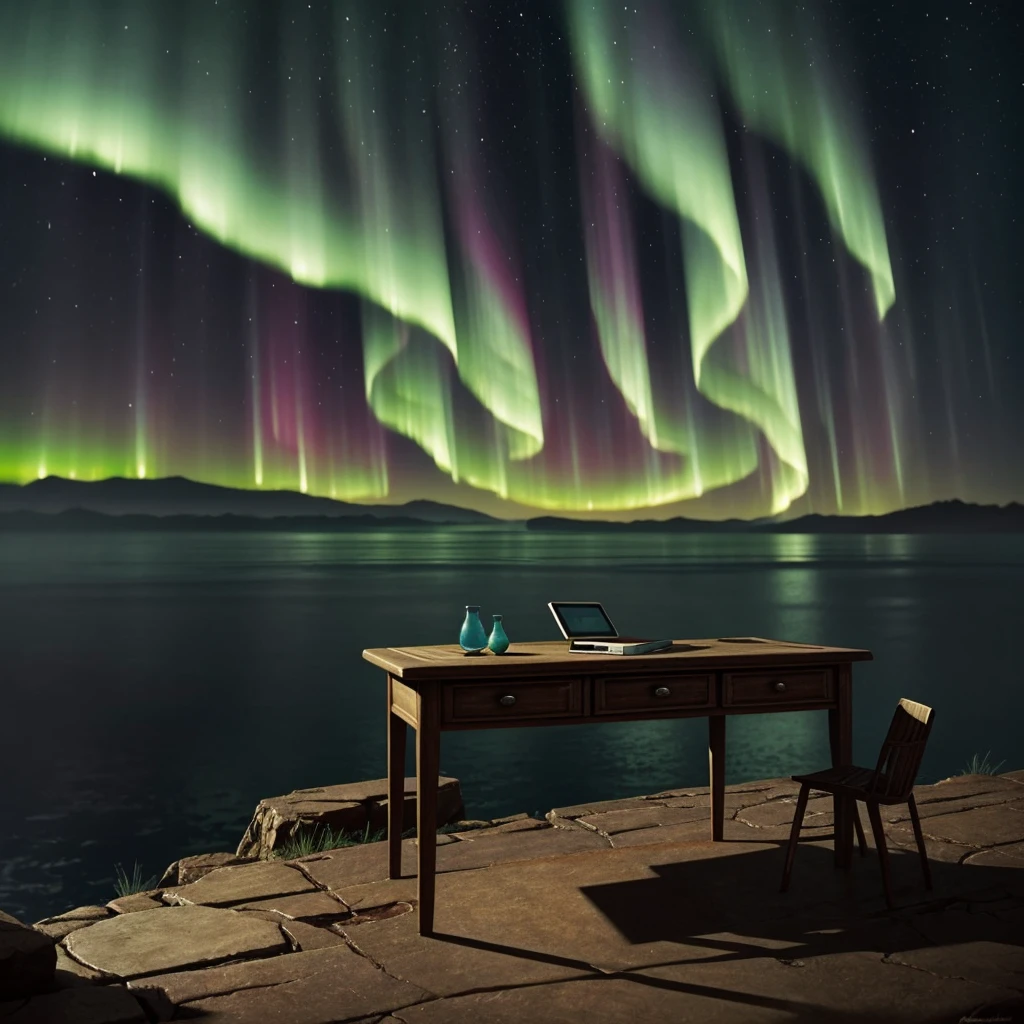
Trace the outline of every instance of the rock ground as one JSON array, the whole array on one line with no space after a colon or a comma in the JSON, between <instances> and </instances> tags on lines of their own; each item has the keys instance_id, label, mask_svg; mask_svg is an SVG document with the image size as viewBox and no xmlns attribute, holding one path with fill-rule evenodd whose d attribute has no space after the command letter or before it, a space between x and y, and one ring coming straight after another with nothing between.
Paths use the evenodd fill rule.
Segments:
<instances>
[{"instance_id":1,"label":"rock ground","mask_svg":"<svg viewBox=\"0 0 1024 1024\"><path fill-rule=\"evenodd\" d=\"M725 843L710 844L706 786L551 810L544 822L519 814L439 838L435 935L418 935L414 840L403 841L403 878L386 879L386 844L375 842L288 861L240 863L228 854L196 874L186 869L154 891L60 914L29 930L0 915L0 936L58 961L48 993L0 1001L0 1024L103 1024L200 1019L209 1024L336 1024L444 1024L650 1021L767 1022L957 1022L967 1018L1024 1022L1024 770L997 776L966 776L915 789L932 864L934 890L925 890L905 806L883 809L897 908L886 910L874 848L843 872L832 865L831 800L811 797L788 894L777 892L797 787L787 778L727 786ZM0 980L13 962L0 946Z\"/></svg>"}]
</instances>

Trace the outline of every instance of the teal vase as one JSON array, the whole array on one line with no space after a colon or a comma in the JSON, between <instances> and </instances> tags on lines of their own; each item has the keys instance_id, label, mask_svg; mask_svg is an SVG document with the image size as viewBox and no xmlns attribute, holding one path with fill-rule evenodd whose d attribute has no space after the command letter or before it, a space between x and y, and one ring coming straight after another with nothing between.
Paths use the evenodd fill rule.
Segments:
<instances>
[{"instance_id":1,"label":"teal vase","mask_svg":"<svg viewBox=\"0 0 1024 1024\"><path fill-rule=\"evenodd\" d=\"M502 615L496 613L493 617L493 627L487 645L492 652L497 655L503 654L509 648L509 641L502 624Z\"/></svg>"},{"instance_id":2,"label":"teal vase","mask_svg":"<svg viewBox=\"0 0 1024 1024\"><path fill-rule=\"evenodd\" d=\"M487 636L479 615L479 606L466 606L466 615L461 629L459 642L463 650L467 653L475 654L481 652L487 648L488 644Z\"/></svg>"}]
</instances>

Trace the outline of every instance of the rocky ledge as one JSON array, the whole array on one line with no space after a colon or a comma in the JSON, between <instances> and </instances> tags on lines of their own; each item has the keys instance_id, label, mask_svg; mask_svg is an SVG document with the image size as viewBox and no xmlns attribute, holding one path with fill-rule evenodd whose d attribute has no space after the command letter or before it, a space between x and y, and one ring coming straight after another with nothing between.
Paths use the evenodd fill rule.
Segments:
<instances>
[{"instance_id":1,"label":"rocky ledge","mask_svg":"<svg viewBox=\"0 0 1024 1024\"><path fill-rule=\"evenodd\" d=\"M363 844L291 860L239 859L237 853L178 862L155 890L54 916L29 928L0 915L0 1023L5 1024L113 1024L191 1019L242 1024L278 1020L293 1024L498 1022L734 1021L953 1022L967 1016L1024 1020L1024 770L997 776L963 776L915 789L934 878L934 890L925 890L905 805L884 809L897 907L886 911L874 851L844 872L833 868L831 801L825 796L810 799L789 893L777 892L797 787L786 778L727 786L725 843L709 843L707 787L554 809L542 821L519 814L439 836L435 935L417 934L415 840L403 840L403 878L388 880L384 843ZM266 855L275 846L254 826L245 840Z\"/></svg>"}]
</instances>

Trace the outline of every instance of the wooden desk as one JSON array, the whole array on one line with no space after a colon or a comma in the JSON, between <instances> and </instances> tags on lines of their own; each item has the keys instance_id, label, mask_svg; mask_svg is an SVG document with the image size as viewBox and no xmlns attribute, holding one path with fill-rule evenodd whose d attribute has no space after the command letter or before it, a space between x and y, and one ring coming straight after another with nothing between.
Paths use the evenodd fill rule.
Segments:
<instances>
[{"instance_id":1,"label":"wooden desk","mask_svg":"<svg viewBox=\"0 0 1024 1024\"><path fill-rule=\"evenodd\" d=\"M852 662L873 658L868 651L751 638L746 642L715 640L676 641L670 650L640 656L570 655L564 641L513 644L505 655L466 656L457 645L363 650L363 657L387 672L389 878L400 878L407 724L417 729L416 746L419 934L433 932L436 856L436 813L441 731L698 717L708 717L711 839L722 841L724 807L725 720L728 715L828 709L832 765L852 763ZM834 799L836 866L848 866L852 843L852 818L845 800Z\"/></svg>"}]
</instances>

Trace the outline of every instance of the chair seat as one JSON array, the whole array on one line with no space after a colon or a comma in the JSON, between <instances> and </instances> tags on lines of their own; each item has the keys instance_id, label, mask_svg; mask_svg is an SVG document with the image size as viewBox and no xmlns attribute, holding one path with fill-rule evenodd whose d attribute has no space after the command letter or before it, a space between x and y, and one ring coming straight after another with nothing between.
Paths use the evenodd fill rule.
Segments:
<instances>
[{"instance_id":1,"label":"chair seat","mask_svg":"<svg viewBox=\"0 0 1024 1024\"><path fill-rule=\"evenodd\" d=\"M845 765L830 768L811 774L792 776L793 781L821 790L866 800L870 798L886 804L890 800L881 794L871 794L870 789L877 775L874 770L852 765ZM884 792L885 776L881 775L879 788Z\"/></svg>"}]
</instances>

